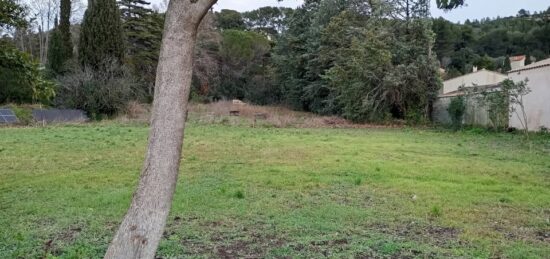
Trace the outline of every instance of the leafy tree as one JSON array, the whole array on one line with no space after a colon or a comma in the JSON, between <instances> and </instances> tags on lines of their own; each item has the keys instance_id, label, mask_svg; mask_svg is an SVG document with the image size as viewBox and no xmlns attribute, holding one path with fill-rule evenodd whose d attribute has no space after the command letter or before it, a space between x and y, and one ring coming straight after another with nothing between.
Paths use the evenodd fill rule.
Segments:
<instances>
[{"instance_id":1,"label":"leafy tree","mask_svg":"<svg viewBox=\"0 0 550 259\"><path fill-rule=\"evenodd\" d=\"M293 9L289 8L269 7L262 7L252 11L246 12L242 14L244 20L247 28L265 33L269 35L276 35L286 29L285 20L293 13Z\"/></svg>"},{"instance_id":2,"label":"leafy tree","mask_svg":"<svg viewBox=\"0 0 550 259\"><path fill-rule=\"evenodd\" d=\"M384 36L376 32L377 25L362 18L344 11L332 20L323 33L321 52L321 59L332 59L332 67L326 71L324 78L327 82L327 86L331 94L325 101L327 108L334 113L338 113L347 118L354 121L364 121L380 119L387 111L387 97L383 82L384 75L391 69L391 51L387 44Z\"/></svg>"},{"instance_id":3,"label":"leafy tree","mask_svg":"<svg viewBox=\"0 0 550 259\"><path fill-rule=\"evenodd\" d=\"M475 100L481 105L487 108L488 113L488 117L492 125L495 130L505 130L508 125L509 112L510 103L508 93L505 91L489 89L485 89L481 91L474 89L473 96L476 96Z\"/></svg>"},{"instance_id":4,"label":"leafy tree","mask_svg":"<svg viewBox=\"0 0 550 259\"><path fill-rule=\"evenodd\" d=\"M398 118L413 118L419 120L428 118L430 104L434 101L439 85L437 60L431 53L434 37L430 30L431 24L427 22L425 8L419 8L428 2L422 1L408 1L410 5L381 5L360 1L332 0L328 1L311 1L298 8L290 19L288 29L276 43L276 61L285 101L292 104L296 107L323 114L337 114L356 121L381 120L389 113ZM388 16L400 17L399 19L387 20Z\"/></svg>"},{"instance_id":5,"label":"leafy tree","mask_svg":"<svg viewBox=\"0 0 550 259\"><path fill-rule=\"evenodd\" d=\"M222 30L231 29L244 30L245 28L245 23L242 16L238 11L226 9L222 9L221 11L216 13L217 27Z\"/></svg>"},{"instance_id":6,"label":"leafy tree","mask_svg":"<svg viewBox=\"0 0 550 259\"><path fill-rule=\"evenodd\" d=\"M471 73L474 65L473 63L480 58L478 54L475 53L475 51L469 48L463 48L454 52L451 57L452 61L451 63L451 67L458 70L461 74L466 74Z\"/></svg>"},{"instance_id":7,"label":"leafy tree","mask_svg":"<svg viewBox=\"0 0 550 259\"><path fill-rule=\"evenodd\" d=\"M496 70L497 66L495 63L494 59L490 57L487 55L479 57L477 60L475 60L473 65L477 67L479 69L483 69L492 70L492 71Z\"/></svg>"},{"instance_id":8,"label":"leafy tree","mask_svg":"<svg viewBox=\"0 0 550 259\"><path fill-rule=\"evenodd\" d=\"M529 119L525 109L524 95L525 96L532 92L528 85L528 80L517 82L508 79L501 83L501 90L504 94L503 95L509 98L510 106L509 105L510 116L517 116L518 119L528 137L529 128L528 123Z\"/></svg>"},{"instance_id":9,"label":"leafy tree","mask_svg":"<svg viewBox=\"0 0 550 259\"><path fill-rule=\"evenodd\" d=\"M264 36L255 32L251 32L235 30L225 30L222 34L223 39L221 44L220 55L222 65L221 70L222 79L219 89L215 89L215 93L219 98L230 99L244 99L256 103L266 103L268 100L262 100L267 94L260 94L270 88L269 80L262 80L257 77L263 77L268 69L269 53L271 48L270 43ZM268 94L277 95L273 92Z\"/></svg>"},{"instance_id":10,"label":"leafy tree","mask_svg":"<svg viewBox=\"0 0 550 259\"><path fill-rule=\"evenodd\" d=\"M21 5L15 0L2 0L0 3L0 28L15 27L24 27L29 24L25 19L28 10L25 6Z\"/></svg>"},{"instance_id":11,"label":"leafy tree","mask_svg":"<svg viewBox=\"0 0 550 259\"><path fill-rule=\"evenodd\" d=\"M79 61L82 66L90 66L95 69L100 69L105 63L114 60L121 62L124 56L124 46L123 33L119 10L115 0L93 0L85 13L81 28L79 48Z\"/></svg>"},{"instance_id":12,"label":"leafy tree","mask_svg":"<svg viewBox=\"0 0 550 259\"><path fill-rule=\"evenodd\" d=\"M55 84L45 79L39 68L39 64L29 55L18 50L10 43L0 40L0 86L0 103L8 102L25 103L30 103L34 102L47 103L55 96Z\"/></svg>"},{"instance_id":13,"label":"leafy tree","mask_svg":"<svg viewBox=\"0 0 550 259\"><path fill-rule=\"evenodd\" d=\"M499 89L474 89L473 93L478 96L476 99L481 104L486 106L489 112L489 117L495 128L496 129L505 129L508 125L508 121L509 117L516 116L526 133L529 131L528 124L528 116L525 110L524 96L528 95L532 91L528 86L528 80L517 82L507 79L499 85Z\"/></svg>"},{"instance_id":14,"label":"leafy tree","mask_svg":"<svg viewBox=\"0 0 550 259\"><path fill-rule=\"evenodd\" d=\"M442 18L438 18L433 20L433 24L432 29L436 36L436 38L433 50L436 52L440 60L442 60L446 57L451 57L456 48L456 44L460 36L454 24ZM444 68L449 64L442 64Z\"/></svg>"},{"instance_id":15,"label":"leafy tree","mask_svg":"<svg viewBox=\"0 0 550 259\"><path fill-rule=\"evenodd\" d=\"M19 51L12 43L5 39L0 39L0 103L8 102L25 103L37 102L48 103L55 94L55 84L45 79L39 68L39 65L29 54ZM9 0L0 1L0 28L24 27L29 24L25 19L27 9L15 1Z\"/></svg>"}]
</instances>

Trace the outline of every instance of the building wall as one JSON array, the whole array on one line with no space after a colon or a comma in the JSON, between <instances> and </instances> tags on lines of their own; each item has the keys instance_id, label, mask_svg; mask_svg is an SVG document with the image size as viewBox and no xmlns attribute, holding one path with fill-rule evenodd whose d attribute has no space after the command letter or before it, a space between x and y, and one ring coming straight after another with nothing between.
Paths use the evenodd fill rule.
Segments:
<instances>
[{"instance_id":1,"label":"building wall","mask_svg":"<svg viewBox=\"0 0 550 259\"><path fill-rule=\"evenodd\" d=\"M480 71L449 80L444 82L443 93L444 94L456 91L462 86L467 87L471 87L475 85L479 86L490 85L494 85L500 83L506 79L507 79L507 76L498 73L485 70L480 70Z\"/></svg>"},{"instance_id":2,"label":"building wall","mask_svg":"<svg viewBox=\"0 0 550 259\"><path fill-rule=\"evenodd\" d=\"M532 92L524 97L524 102L525 108L528 118L528 128L532 131L539 131L543 127L550 129L550 66L545 67L511 73L510 72L509 78L516 82L524 80L527 78L529 79L528 86ZM524 128L515 114L512 114L510 121L510 127L521 129Z\"/></svg>"},{"instance_id":3,"label":"building wall","mask_svg":"<svg viewBox=\"0 0 550 259\"><path fill-rule=\"evenodd\" d=\"M489 113L486 106L479 104L475 97L471 96L469 97L465 97L465 101L466 109L463 120L463 124L468 125L472 125L486 127L492 127L494 123L490 122ZM433 121L440 124L444 124L448 125L452 124L451 118L447 110L453 97L441 97L433 104L433 111L432 115Z\"/></svg>"},{"instance_id":4,"label":"building wall","mask_svg":"<svg viewBox=\"0 0 550 259\"><path fill-rule=\"evenodd\" d=\"M510 62L511 70L515 70L521 68L525 66L525 58L515 61L512 61Z\"/></svg>"}]
</instances>

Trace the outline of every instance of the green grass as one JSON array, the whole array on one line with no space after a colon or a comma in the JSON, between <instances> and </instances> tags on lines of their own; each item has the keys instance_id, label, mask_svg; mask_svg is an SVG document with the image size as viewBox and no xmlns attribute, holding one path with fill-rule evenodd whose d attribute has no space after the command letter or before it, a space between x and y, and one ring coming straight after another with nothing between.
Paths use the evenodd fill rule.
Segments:
<instances>
[{"instance_id":1,"label":"green grass","mask_svg":"<svg viewBox=\"0 0 550 259\"><path fill-rule=\"evenodd\" d=\"M532 138L533 144L528 146L519 135L458 133L413 129L377 130L357 129L269 129L192 124L187 129L182 168L169 222L158 253L162 257L309 257L473 257L542 258L550 254L550 138L542 136ZM0 258L35 258L39 257L88 258L101 257L127 208L136 183L144 156L148 129L143 126L106 124L39 128L0 128Z\"/></svg>"}]
</instances>

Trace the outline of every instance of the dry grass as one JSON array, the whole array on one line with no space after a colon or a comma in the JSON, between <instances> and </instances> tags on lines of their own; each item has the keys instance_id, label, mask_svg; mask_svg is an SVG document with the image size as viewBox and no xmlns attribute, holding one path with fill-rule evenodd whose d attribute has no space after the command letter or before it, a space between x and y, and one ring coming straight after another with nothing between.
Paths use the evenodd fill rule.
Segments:
<instances>
[{"instance_id":1,"label":"dry grass","mask_svg":"<svg viewBox=\"0 0 550 259\"><path fill-rule=\"evenodd\" d=\"M264 106L245 104L236 104L231 101L221 101L207 104L197 103L191 103L189 109L189 120L205 124L221 124L256 127L297 128L395 128L400 127L404 124L398 123L384 125L376 124L357 124L336 116L320 116L312 113L295 111L285 107L279 106ZM139 123L149 123L151 107L147 104L142 104L135 102L131 102L127 106L123 113L115 120L124 123L136 122ZM238 112L237 116L229 114L233 111Z\"/></svg>"},{"instance_id":2,"label":"dry grass","mask_svg":"<svg viewBox=\"0 0 550 259\"><path fill-rule=\"evenodd\" d=\"M246 104L235 104L230 101L222 101L218 102L205 104L192 104L190 107L190 119L204 123L219 123L237 125L246 125L256 127L298 128L379 128L396 127L399 125L384 125L362 124L356 124L342 118L334 116L319 116L311 113L294 111L285 107L277 106L262 106ZM230 111L238 111L239 115L234 117L230 115Z\"/></svg>"},{"instance_id":3,"label":"dry grass","mask_svg":"<svg viewBox=\"0 0 550 259\"><path fill-rule=\"evenodd\" d=\"M132 122L145 123L149 123L151 107L151 105L147 104L142 104L138 102L132 101L127 104L124 110L115 120L124 123Z\"/></svg>"}]
</instances>

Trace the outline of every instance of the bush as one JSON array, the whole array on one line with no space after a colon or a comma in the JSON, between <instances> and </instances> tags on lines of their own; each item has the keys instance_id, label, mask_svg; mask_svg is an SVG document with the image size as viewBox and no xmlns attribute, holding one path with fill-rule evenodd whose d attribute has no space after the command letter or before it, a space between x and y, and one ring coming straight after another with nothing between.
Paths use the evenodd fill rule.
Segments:
<instances>
[{"instance_id":1,"label":"bush","mask_svg":"<svg viewBox=\"0 0 550 259\"><path fill-rule=\"evenodd\" d=\"M28 103L39 102L47 105L51 99L55 94L55 83L45 79L37 61L32 58L29 54L20 51L12 44L0 39L0 103L5 103L9 102L18 103Z\"/></svg>"},{"instance_id":2,"label":"bush","mask_svg":"<svg viewBox=\"0 0 550 259\"><path fill-rule=\"evenodd\" d=\"M119 66L117 62L106 62L105 69L99 70L95 70L90 68L76 69L62 76L58 77L59 87L54 103L57 107L80 109L86 111L91 118L98 119L104 115L111 116L126 108L127 104L131 101L138 101L143 99L144 94L142 89L127 68Z\"/></svg>"},{"instance_id":3,"label":"bush","mask_svg":"<svg viewBox=\"0 0 550 259\"><path fill-rule=\"evenodd\" d=\"M466 110L466 106L465 101L463 96L453 97L452 99L447 110L451 118L452 124L452 126L456 129L458 129L462 127L462 123L464 115Z\"/></svg>"}]
</instances>

